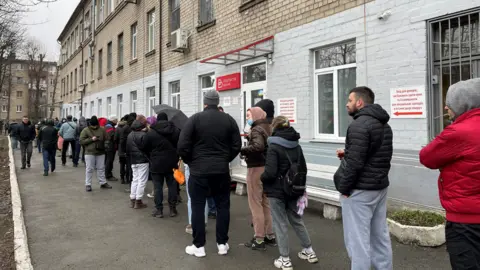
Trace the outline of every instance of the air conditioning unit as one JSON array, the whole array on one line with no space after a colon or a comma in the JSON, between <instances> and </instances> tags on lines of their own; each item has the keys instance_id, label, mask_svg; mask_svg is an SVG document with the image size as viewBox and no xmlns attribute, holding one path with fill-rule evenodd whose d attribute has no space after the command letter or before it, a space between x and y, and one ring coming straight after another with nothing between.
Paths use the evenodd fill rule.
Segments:
<instances>
[{"instance_id":1,"label":"air conditioning unit","mask_svg":"<svg viewBox=\"0 0 480 270\"><path fill-rule=\"evenodd\" d=\"M171 42L171 51L178 52L184 52L188 47L188 32L185 30L180 28L180 29L173 31L170 38Z\"/></svg>"}]
</instances>

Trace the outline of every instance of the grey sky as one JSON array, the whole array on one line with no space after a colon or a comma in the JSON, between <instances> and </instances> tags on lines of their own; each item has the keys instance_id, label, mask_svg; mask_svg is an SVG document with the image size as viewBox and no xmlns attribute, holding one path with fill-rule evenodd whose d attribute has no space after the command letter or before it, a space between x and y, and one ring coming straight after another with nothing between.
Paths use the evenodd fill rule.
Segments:
<instances>
[{"instance_id":1,"label":"grey sky","mask_svg":"<svg viewBox=\"0 0 480 270\"><path fill-rule=\"evenodd\" d=\"M42 43L46 50L48 60L57 61L59 54L59 46L57 42L57 39L80 0L59 0L54 3L44 4L34 7L31 12L25 14L23 23L27 24L27 35L32 37Z\"/></svg>"}]
</instances>

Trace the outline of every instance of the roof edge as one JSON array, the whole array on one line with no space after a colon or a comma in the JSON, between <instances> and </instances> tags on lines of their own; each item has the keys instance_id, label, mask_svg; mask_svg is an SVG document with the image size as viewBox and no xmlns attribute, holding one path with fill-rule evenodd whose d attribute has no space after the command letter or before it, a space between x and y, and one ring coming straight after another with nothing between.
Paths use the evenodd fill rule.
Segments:
<instances>
[{"instance_id":1,"label":"roof edge","mask_svg":"<svg viewBox=\"0 0 480 270\"><path fill-rule=\"evenodd\" d=\"M62 38L63 39L70 27L73 23L82 9L84 8L85 4L88 0L80 0L79 4L77 6L67 22L67 23L61 33L57 39L58 42L61 42Z\"/></svg>"}]
</instances>

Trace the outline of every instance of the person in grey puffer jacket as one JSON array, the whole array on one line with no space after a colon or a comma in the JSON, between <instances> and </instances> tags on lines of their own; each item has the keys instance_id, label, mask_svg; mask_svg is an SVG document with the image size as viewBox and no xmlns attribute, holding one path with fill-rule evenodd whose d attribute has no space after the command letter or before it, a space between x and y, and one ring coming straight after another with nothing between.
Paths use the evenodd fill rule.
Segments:
<instances>
[{"instance_id":1,"label":"person in grey puffer jacket","mask_svg":"<svg viewBox=\"0 0 480 270\"><path fill-rule=\"evenodd\" d=\"M80 152L81 148L83 150L81 155L82 157L82 162L85 163L85 149L80 143L80 135L83 130L87 127L87 123L86 118L82 116L79 120L77 125L75 129L75 154L73 160L74 164L78 164L80 157Z\"/></svg>"},{"instance_id":2,"label":"person in grey puffer jacket","mask_svg":"<svg viewBox=\"0 0 480 270\"><path fill-rule=\"evenodd\" d=\"M67 122L63 123L59 131L59 135L64 139L62 147L62 165L65 166L66 164L66 156L69 145L71 146L72 150L72 156L75 156L75 140L76 128L77 124L71 120L74 118L70 115L67 116ZM77 163L73 162L73 166L76 167L79 165Z\"/></svg>"}]
</instances>

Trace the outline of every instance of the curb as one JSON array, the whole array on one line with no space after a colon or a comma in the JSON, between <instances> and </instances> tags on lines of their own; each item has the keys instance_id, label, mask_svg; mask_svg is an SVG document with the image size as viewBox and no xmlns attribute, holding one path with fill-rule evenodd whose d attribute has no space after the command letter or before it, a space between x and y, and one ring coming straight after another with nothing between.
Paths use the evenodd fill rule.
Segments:
<instances>
[{"instance_id":1,"label":"curb","mask_svg":"<svg viewBox=\"0 0 480 270\"><path fill-rule=\"evenodd\" d=\"M9 161L10 173L11 196L12 206L12 217L14 225L14 246L15 254L16 270L33 270L29 251L27 234L24 220L23 211L19 188L15 169L15 165L13 153L10 136L8 136L9 148L9 155L10 163Z\"/></svg>"}]
</instances>

